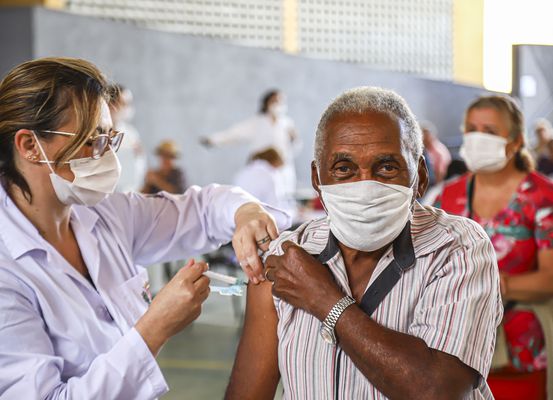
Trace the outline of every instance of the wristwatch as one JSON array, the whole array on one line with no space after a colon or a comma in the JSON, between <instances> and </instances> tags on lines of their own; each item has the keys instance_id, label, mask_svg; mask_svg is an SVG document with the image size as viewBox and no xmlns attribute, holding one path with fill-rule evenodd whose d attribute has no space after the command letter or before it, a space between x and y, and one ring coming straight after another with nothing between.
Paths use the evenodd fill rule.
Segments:
<instances>
[{"instance_id":1,"label":"wristwatch","mask_svg":"<svg viewBox=\"0 0 553 400\"><path fill-rule=\"evenodd\" d=\"M355 303L355 300L350 296L345 296L336 303L330 311L326 318L322 323L320 329L320 334L325 342L334 345L337 343L335 332L335 326L339 318L346 308Z\"/></svg>"}]
</instances>

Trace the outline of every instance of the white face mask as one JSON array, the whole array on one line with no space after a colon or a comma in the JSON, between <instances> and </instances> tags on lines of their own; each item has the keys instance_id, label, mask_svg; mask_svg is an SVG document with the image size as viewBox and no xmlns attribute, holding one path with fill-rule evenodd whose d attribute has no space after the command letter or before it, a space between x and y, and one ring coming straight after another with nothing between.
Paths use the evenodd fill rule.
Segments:
<instances>
[{"instance_id":1,"label":"white face mask","mask_svg":"<svg viewBox=\"0 0 553 400\"><path fill-rule=\"evenodd\" d=\"M285 114L286 116L287 108L286 104L280 103L273 103L269 108L269 113L276 117L283 117Z\"/></svg>"},{"instance_id":2,"label":"white face mask","mask_svg":"<svg viewBox=\"0 0 553 400\"><path fill-rule=\"evenodd\" d=\"M371 180L329 185L320 185L321 195L328 215L331 231L339 241L350 248L368 252L377 250L392 242L401 232L410 218L413 193L413 189L400 185L386 184Z\"/></svg>"},{"instance_id":3,"label":"white face mask","mask_svg":"<svg viewBox=\"0 0 553 400\"><path fill-rule=\"evenodd\" d=\"M467 165L467 168L472 172L495 172L504 168L509 160L506 154L506 146L509 141L505 138L490 134L479 132L470 132L463 135L463 143L460 149L459 153Z\"/></svg>"},{"instance_id":4,"label":"white face mask","mask_svg":"<svg viewBox=\"0 0 553 400\"><path fill-rule=\"evenodd\" d=\"M75 177L72 182L65 179L55 173L51 165L53 162L49 161L39 140L35 134L39 148L45 160L41 162L47 163L51 171L50 178L55 192L59 200L64 204L69 205L74 204L90 206L94 206L106 197L108 194L113 193L118 182L121 172L121 166L115 153L111 150L107 151L103 156L98 159L86 158L77 159L69 161L70 168Z\"/></svg>"}]
</instances>

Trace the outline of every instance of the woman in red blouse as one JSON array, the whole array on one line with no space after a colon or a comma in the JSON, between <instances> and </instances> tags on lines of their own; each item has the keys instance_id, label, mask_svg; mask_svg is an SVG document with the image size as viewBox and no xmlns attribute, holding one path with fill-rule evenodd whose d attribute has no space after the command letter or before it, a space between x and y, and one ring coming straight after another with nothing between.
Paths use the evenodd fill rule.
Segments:
<instances>
[{"instance_id":1,"label":"woman in red blouse","mask_svg":"<svg viewBox=\"0 0 553 400\"><path fill-rule=\"evenodd\" d=\"M496 399L544 398L546 358L542 328L534 314L527 311L515 311L510 309L515 302L536 302L545 300L553 296L553 183L534 171L532 159L525 147L523 115L514 101L507 96L486 96L475 100L468 108L465 114L463 144L460 153L471 172L446 184L435 205L450 213L472 218L483 227L491 239L497 254L502 296L506 306L503 322L510 358L510 366L500 371L491 371L488 381ZM534 391L536 396L530 397L530 391Z\"/></svg>"}]
</instances>

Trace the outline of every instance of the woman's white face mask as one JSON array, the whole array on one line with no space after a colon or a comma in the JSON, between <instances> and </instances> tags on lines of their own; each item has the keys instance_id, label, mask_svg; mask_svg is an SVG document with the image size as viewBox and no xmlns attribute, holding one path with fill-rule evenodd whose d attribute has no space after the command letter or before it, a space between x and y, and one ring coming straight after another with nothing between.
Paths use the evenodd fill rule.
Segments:
<instances>
[{"instance_id":1,"label":"woman's white face mask","mask_svg":"<svg viewBox=\"0 0 553 400\"><path fill-rule=\"evenodd\" d=\"M482 172L495 172L504 168L507 164L509 160L506 153L506 147L508 143L507 139L499 136L481 132L470 132L463 135L463 143L460 149L459 153L467 165L467 167L470 171L475 173Z\"/></svg>"},{"instance_id":2,"label":"woman's white face mask","mask_svg":"<svg viewBox=\"0 0 553 400\"><path fill-rule=\"evenodd\" d=\"M387 184L372 180L364 180L355 182L319 186L324 205L327 212L331 231L339 241L350 248L368 252L377 250L392 242L401 232L411 217L411 211L413 200L413 187L406 187L401 185Z\"/></svg>"},{"instance_id":3,"label":"woman's white face mask","mask_svg":"<svg viewBox=\"0 0 553 400\"><path fill-rule=\"evenodd\" d=\"M75 204L89 206L94 206L114 191L119 179L121 172L121 166L117 157L113 150L107 151L103 156L98 159L86 158L71 160L68 163L75 179L72 182L65 179L55 173L51 165L53 162L48 159L44 150L34 131L33 134L44 159L42 162L47 164L51 171L50 178L57 197L64 204L68 205Z\"/></svg>"}]
</instances>

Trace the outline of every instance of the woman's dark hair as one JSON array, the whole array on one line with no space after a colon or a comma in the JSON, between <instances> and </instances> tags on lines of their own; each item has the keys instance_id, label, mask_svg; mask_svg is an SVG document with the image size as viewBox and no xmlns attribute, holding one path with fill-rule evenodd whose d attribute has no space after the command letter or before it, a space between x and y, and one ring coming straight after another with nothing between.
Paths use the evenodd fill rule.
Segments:
<instances>
[{"instance_id":1,"label":"woman's dark hair","mask_svg":"<svg viewBox=\"0 0 553 400\"><path fill-rule=\"evenodd\" d=\"M521 139L522 145L515 155L515 166L519 171L526 172L532 172L535 168L535 164L534 160L526 147L524 120L523 113L515 100L507 95L490 95L488 96L482 96L473 101L468 107L465 113L464 120L465 122L469 112L474 109L485 108L491 108L496 110L506 117L510 126L510 139Z\"/></svg>"},{"instance_id":2,"label":"woman's dark hair","mask_svg":"<svg viewBox=\"0 0 553 400\"><path fill-rule=\"evenodd\" d=\"M265 92L261 99L260 104L260 108L259 112L263 114L265 114L268 112L268 108L270 100L275 96L277 96L280 92L280 91L276 89L272 89L266 92Z\"/></svg>"},{"instance_id":3,"label":"woman's dark hair","mask_svg":"<svg viewBox=\"0 0 553 400\"><path fill-rule=\"evenodd\" d=\"M76 136L59 151L54 160L56 164L69 160L76 154L96 130L101 111L101 99L109 100L108 86L105 77L93 64L84 60L69 58L43 58L20 64L10 71L0 83L0 179L7 191L11 191L15 185L31 203L32 195L27 182L17 167L14 149L14 136L21 129L33 130L42 140L47 141L51 138L51 134L40 132L46 130L56 130L74 117L76 122Z\"/></svg>"}]
</instances>

